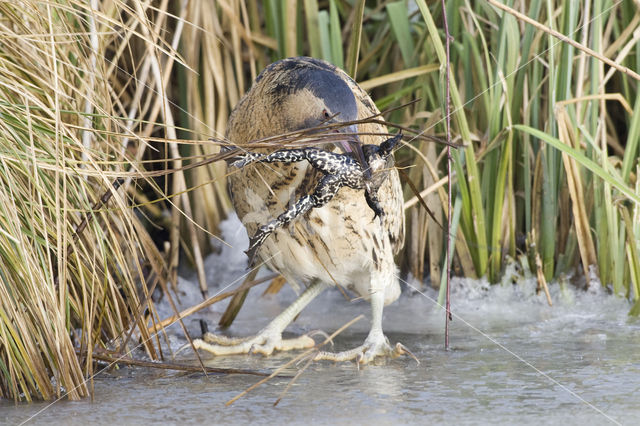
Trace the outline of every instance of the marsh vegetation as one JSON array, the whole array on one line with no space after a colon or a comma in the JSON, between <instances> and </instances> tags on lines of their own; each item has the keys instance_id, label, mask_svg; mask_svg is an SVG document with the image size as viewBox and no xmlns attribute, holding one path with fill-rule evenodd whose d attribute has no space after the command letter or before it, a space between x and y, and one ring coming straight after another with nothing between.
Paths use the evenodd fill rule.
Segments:
<instances>
[{"instance_id":1,"label":"marsh vegetation","mask_svg":"<svg viewBox=\"0 0 640 426\"><path fill-rule=\"evenodd\" d=\"M0 398L14 399L82 398L90 394L96 354L125 355L133 345L141 347L150 359L162 359L163 318L155 310L154 295L173 298L179 264L195 268L203 299L208 297L203 257L212 250L220 222L230 213L224 163L209 161L221 148L207 139L223 138L229 113L260 71L273 60L300 54L323 58L345 69L370 93L381 111L415 101L384 116L387 121L435 137L444 136L444 49L440 2L316 0L218 1L61 0L0 2L0 385ZM539 282L561 279L571 272L597 278L607 290L631 302L614 306L640 314L640 96L633 70L640 70L640 10L636 1L563 2L556 0L511 1L506 4L545 27L537 28L485 1L447 0L451 45L452 134L455 142L465 147L453 150L453 273L498 282L510 261L537 275ZM446 162L442 145L415 138L396 151L396 165L404 171L407 242L397 261L403 271L436 288L443 288L444 230L423 208L426 204L441 224L446 222ZM632 71L627 73L608 65L599 58L549 34L549 28Z\"/></svg>"}]
</instances>

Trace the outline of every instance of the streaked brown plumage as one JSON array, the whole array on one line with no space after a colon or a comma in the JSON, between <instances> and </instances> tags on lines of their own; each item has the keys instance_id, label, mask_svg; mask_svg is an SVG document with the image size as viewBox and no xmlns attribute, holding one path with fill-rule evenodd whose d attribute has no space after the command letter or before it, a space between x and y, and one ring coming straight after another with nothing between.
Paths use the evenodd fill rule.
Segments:
<instances>
[{"instance_id":1,"label":"streaked brown plumage","mask_svg":"<svg viewBox=\"0 0 640 426\"><path fill-rule=\"evenodd\" d=\"M196 346L216 354L254 352L268 354L272 351L308 347L314 342L305 336L287 341L281 339L281 332L305 305L325 288L336 283L372 301L372 329L363 346L338 354L321 353L317 358L338 360L355 359L365 363L380 355L396 355L402 352L399 345L395 350L389 346L381 328L382 306L397 300L400 290L393 257L402 247L404 240L404 222L402 193L398 173L392 169L378 191L380 204L386 215L373 219L361 190L343 187L327 205L309 211L284 228L277 229L264 243L257 254L270 268L279 272L293 285L307 285L307 289L300 298L255 337L244 339L230 339L209 335ZM234 144L243 145L258 139L319 125L329 116L337 115L335 120L344 121L366 118L379 112L367 94L343 71L323 61L300 57L278 61L265 69L236 107L230 118L226 137ZM296 163L251 164L240 169L230 168L229 187L234 206L249 235L254 235L258 227L277 217L292 202L312 192L321 174L304 161ZM359 133L386 133L384 126L374 123L358 124ZM384 136L362 135L361 144L379 144L385 140Z\"/></svg>"}]
</instances>

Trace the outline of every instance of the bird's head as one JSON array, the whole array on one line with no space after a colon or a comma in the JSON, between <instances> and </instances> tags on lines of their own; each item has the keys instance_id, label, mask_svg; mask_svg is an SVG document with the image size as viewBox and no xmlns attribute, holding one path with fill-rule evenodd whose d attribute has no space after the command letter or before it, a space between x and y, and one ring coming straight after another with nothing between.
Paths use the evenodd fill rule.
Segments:
<instances>
[{"instance_id":1,"label":"bird's head","mask_svg":"<svg viewBox=\"0 0 640 426\"><path fill-rule=\"evenodd\" d=\"M346 80L346 75L330 64L313 58L292 58L275 63L274 68L270 73L274 77L270 84L269 95L273 99L279 115L285 118L285 131L293 131L331 124L350 122L358 119L358 108L355 96ZM357 133L357 124L340 127L336 127L335 132L345 134L344 139L338 143L342 150L353 154L362 165L366 165L361 143Z\"/></svg>"}]
</instances>

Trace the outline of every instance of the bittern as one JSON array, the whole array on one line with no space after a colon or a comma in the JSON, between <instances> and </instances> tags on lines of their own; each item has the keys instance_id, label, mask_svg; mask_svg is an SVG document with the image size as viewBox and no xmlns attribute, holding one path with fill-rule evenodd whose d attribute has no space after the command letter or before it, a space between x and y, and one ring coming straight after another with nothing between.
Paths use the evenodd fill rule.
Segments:
<instances>
[{"instance_id":1,"label":"bittern","mask_svg":"<svg viewBox=\"0 0 640 426\"><path fill-rule=\"evenodd\" d=\"M334 190L330 200L309 206L287 226L273 226L256 247L257 256L294 286L304 285L305 289L297 299L255 336L244 338L232 338L206 333L203 338L194 340L195 347L218 355L254 352L269 355L274 351L308 348L316 343L307 335L283 340L282 333L303 308L325 289L337 284L370 301L372 311L370 331L362 346L339 353L319 352L315 358L338 361L355 360L366 364L378 356L393 357L405 352L401 343L391 347L382 330L383 306L396 300L401 294L394 257L402 247L404 240L404 221L402 191L397 171L386 162L384 172L381 165L369 164L362 147L380 144L388 140L385 126L370 121L335 128L344 134L344 141L329 146L360 163L369 180L377 172L384 173L382 181L376 182L377 198L373 201L363 195L363 190L344 185ZM342 70L324 61L305 57L283 59L270 65L258 76L250 89L239 102L230 116L226 134L227 140L247 149L250 142L273 136L333 123L348 123L380 113L369 95ZM307 158L286 159L286 155L273 162L254 161L263 156L253 154L252 161L237 161L229 167L229 190L236 212L251 237L283 212L293 210L296 201L310 196L331 173L321 170ZM269 153L268 148L250 152Z\"/></svg>"}]
</instances>

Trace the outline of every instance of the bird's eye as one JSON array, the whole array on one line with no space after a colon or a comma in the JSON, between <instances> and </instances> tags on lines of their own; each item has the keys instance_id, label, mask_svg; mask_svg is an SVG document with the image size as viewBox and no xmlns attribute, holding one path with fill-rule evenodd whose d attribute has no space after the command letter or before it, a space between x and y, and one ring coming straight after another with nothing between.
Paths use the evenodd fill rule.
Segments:
<instances>
[{"instance_id":1,"label":"bird's eye","mask_svg":"<svg viewBox=\"0 0 640 426\"><path fill-rule=\"evenodd\" d=\"M330 118L330 116L329 112L325 109L323 111L324 118L326 119Z\"/></svg>"}]
</instances>

